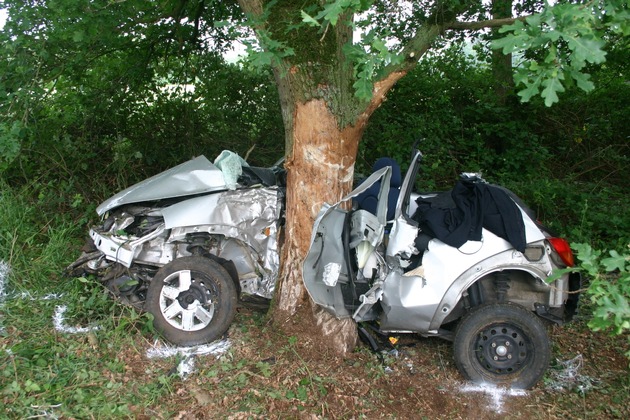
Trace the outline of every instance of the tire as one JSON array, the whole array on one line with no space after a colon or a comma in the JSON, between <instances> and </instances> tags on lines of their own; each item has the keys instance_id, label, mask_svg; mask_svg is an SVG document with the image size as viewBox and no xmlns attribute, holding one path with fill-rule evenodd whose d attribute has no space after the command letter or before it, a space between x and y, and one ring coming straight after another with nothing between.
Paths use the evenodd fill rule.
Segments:
<instances>
[{"instance_id":1,"label":"tire","mask_svg":"<svg viewBox=\"0 0 630 420\"><path fill-rule=\"evenodd\" d=\"M463 317L455 331L454 344L454 359L457 367L464 377L476 383L488 383L522 389L532 388L543 376L549 364L551 353L550 344L544 324L535 314L519 305L506 303L481 305Z\"/></svg>"},{"instance_id":2,"label":"tire","mask_svg":"<svg viewBox=\"0 0 630 420\"><path fill-rule=\"evenodd\" d=\"M144 308L154 316L153 327L167 340L175 345L189 346L207 343L217 340L228 330L235 316L237 304L237 293L235 284L228 272L215 261L202 257L194 256L177 259L159 269L149 285Z\"/></svg>"}]
</instances>

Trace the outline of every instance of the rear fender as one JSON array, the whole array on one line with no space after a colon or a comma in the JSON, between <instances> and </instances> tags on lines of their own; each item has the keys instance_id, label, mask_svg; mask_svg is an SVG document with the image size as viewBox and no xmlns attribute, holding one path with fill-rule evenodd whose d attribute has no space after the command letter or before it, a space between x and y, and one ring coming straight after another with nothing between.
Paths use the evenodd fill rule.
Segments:
<instances>
[{"instance_id":1,"label":"rear fender","mask_svg":"<svg viewBox=\"0 0 630 420\"><path fill-rule=\"evenodd\" d=\"M496 276L503 273L508 276L510 285L504 300L517 303L535 312L537 303L553 307L559 307L563 305L567 297L568 286L568 275L549 284L544 281L551 274L552 268L526 264L512 264L506 263L506 256L500 254L484 261L482 265L490 268L479 270L479 266L473 267L461 275L447 290L436 309L435 314L428 329L436 331L446 321L450 322L457 318L455 313L451 314L456 308L461 308L462 298L475 283L481 290L481 294L485 293L481 303L493 302L498 300L494 284Z\"/></svg>"}]
</instances>

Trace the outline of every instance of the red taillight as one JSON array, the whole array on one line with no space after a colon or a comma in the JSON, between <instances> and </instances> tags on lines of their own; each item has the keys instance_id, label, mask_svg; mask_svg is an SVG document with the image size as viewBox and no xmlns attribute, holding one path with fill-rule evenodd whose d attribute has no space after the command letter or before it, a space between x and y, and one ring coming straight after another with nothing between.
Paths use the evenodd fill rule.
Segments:
<instances>
[{"instance_id":1,"label":"red taillight","mask_svg":"<svg viewBox=\"0 0 630 420\"><path fill-rule=\"evenodd\" d=\"M549 242L565 264L570 267L574 266L574 256L572 251L567 241L561 238L546 238Z\"/></svg>"}]
</instances>

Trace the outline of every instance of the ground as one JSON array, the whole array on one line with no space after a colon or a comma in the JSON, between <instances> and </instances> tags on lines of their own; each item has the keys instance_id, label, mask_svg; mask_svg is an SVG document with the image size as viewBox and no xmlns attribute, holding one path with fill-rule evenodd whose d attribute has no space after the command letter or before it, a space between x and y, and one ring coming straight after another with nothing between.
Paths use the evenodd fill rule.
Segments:
<instances>
[{"instance_id":1,"label":"ground","mask_svg":"<svg viewBox=\"0 0 630 420\"><path fill-rule=\"evenodd\" d=\"M410 419L499 419L512 418L545 419L576 418L585 419L630 418L628 399L630 383L627 336L612 337L605 332L594 333L587 328L585 314L566 326L548 326L553 346L552 365L543 380L534 389L524 392L467 384L454 366L451 343L440 339L403 335L382 353L375 353L363 344L343 358L325 348L303 320L295 318L281 330L269 320L264 309L239 308L235 321L223 339L209 345L183 349L170 346L158 338L152 330L150 317L112 300L99 284L84 280L62 283L63 293L3 292L0 284L0 418L43 418L226 419L370 419L387 418Z\"/></svg>"},{"instance_id":2,"label":"ground","mask_svg":"<svg viewBox=\"0 0 630 420\"><path fill-rule=\"evenodd\" d=\"M154 407L137 407L134 415L140 418L175 418L182 419L205 418L292 418L319 419L390 418L503 419L507 417L552 419L561 418L630 418L627 396L630 387L628 361L623 354L627 346L626 337L611 338L607 335L586 330L583 321L564 327L550 326L549 331L554 343L554 361L546 377L535 389L527 391L512 391L466 384L453 364L451 343L439 339L401 336L396 344L385 353L375 354L363 345L346 357L340 357L319 348L316 335L301 341L278 331L269 323L263 313L242 308L226 340L230 345L229 350L221 355L195 356L195 371L185 378L173 381L171 395ZM136 354L135 360L128 360L127 366L137 366L128 373L146 376L146 363L161 363L163 369L174 369L181 360L176 358L149 361Z\"/></svg>"}]
</instances>

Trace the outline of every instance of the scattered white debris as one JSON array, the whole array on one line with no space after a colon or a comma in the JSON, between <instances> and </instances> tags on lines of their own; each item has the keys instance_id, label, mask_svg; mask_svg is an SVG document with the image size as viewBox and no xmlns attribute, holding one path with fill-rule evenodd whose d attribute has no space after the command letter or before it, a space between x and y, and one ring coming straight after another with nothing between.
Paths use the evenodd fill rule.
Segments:
<instances>
[{"instance_id":1,"label":"scattered white debris","mask_svg":"<svg viewBox=\"0 0 630 420\"><path fill-rule=\"evenodd\" d=\"M584 393L592 389L597 380L585 375L581 374L580 371L583 365L583 358L582 354L579 354L572 359L564 361L557 360L557 367L553 368L548 371L549 380L547 383L547 388L556 391L561 391L567 389L574 389L580 392Z\"/></svg>"},{"instance_id":2,"label":"scattered white debris","mask_svg":"<svg viewBox=\"0 0 630 420\"><path fill-rule=\"evenodd\" d=\"M50 293L46 295L45 295L39 299L43 300L56 300L62 297L64 295L62 294Z\"/></svg>"},{"instance_id":3,"label":"scattered white debris","mask_svg":"<svg viewBox=\"0 0 630 420\"><path fill-rule=\"evenodd\" d=\"M183 358L180 362L177 367L177 372L179 376L183 379L185 379L191 374L195 371L195 356L188 356Z\"/></svg>"},{"instance_id":4,"label":"scattered white debris","mask_svg":"<svg viewBox=\"0 0 630 420\"><path fill-rule=\"evenodd\" d=\"M204 355L212 355L219 356L227 351L231 346L231 342L227 339L216 341L212 343L198 346L186 347L173 347L156 340L151 348L147 349L147 358L166 358L174 356L183 356L177 367L177 373L182 379L186 379L190 374L194 372L195 356Z\"/></svg>"},{"instance_id":5,"label":"scattered white debris","mask_svg":"<svg viewBox=\"0 0 630 420\"><path fill-rule=\"evenodd\" d=\"M13 298L19 299L36 300L33 296L29 291L24 291L18 294L13 294Z\"/></svg>"},{"instance_id":6,"label":"scattered white debris","mask_svg":"<svg viewBox=\"0 0 630 420\"><path fill-rule=\"evenodd\" d=\"M467 384L460 390L463 392L479 392L487 394L491 399L491 405L488 407L498 413L502 413L503 407L504 397L509 396L523 396L527 395L525 391L526 390L506 388L501 388L491 384Z\"/></svg>"},{"instance_id":7,"label":"scattered white debris","mask_svg":"<svg viewBox=\"0 0 630 420\"><path fill-rule=\"evenodd\" d=\"M60 306L56 306L55 311L53 318L54 327L58 331L65 333L76 334L85 333L97 330L101 327L97 326L85 327L72 327L65 325L65 320L64 315L67 310L67 306L63 305L58 305Z\"/></svg>"},{"instance_id":8,"label":"scattered white debris","mask_svg":"<svg viewBox=\"0 0 630 420\"><path fill-rule=\"evenodd\" d=\"M5 288L6 286L6 281L8 280L8 276L10 271L10 268L8 264L1 260L0 261L0 302L1 304L4 300L6 296Z\"/></svg>"},{"instance_id":9,"label":"scattered white debris","mask_svg":"<svg viewBox=\"0 0 630 420\"><path fill-rule=\"evenodd\" d=\"M62 294L50 293L45 295L41 297L34 296L28 291L26 291L14 296L17 298L22 299L27 299L32 301L37 300L55 300L60 298L64 295Z\"/></svg>"},{"instance_id":10,"label":"scattered white debris","mask_svg":"<svg viewBox=\"0 0 630 420\"><path fill-rule=\"evenodd\" d=\"M8 280L8 276L10 271L10 268L8 264L1 260L0 261L0 307L3 304L6 297L5 286L6 288L6 281ZM4 325L0 325L0 334L5 334L6 332Z\"/></svg>"},{"instance_id":11,"label":"scattered white debris","mask_svg":"<svg viewBox=\"0 0 630 420\"><path fill-rule=\"evenodd\" d=\"M62 406L62 404L54 404L56 405L39 406L35 405L31 405L31 408L37 411L38 413L37 415L29 417L30 418L39 418L52 419L56 419L60 418L54 413L47 410L53 410L58 408Z\"/></svg>"},{"instance_id":12,"label":"scattered white debris","mask_svg":"<svg viewBox=\"0 0 630 420\"><path fill-rule=\"evenodd\" d=\"M231 346L231 342L227 339L222 340L207 344L198 346L186 347L174 347L156 340L151 348L148 349L147 354L147 358L165 358L178 355L182 356L203 355L213 354L214 355L219 355L225 353Z\"/></svg>"}]
</instances>

